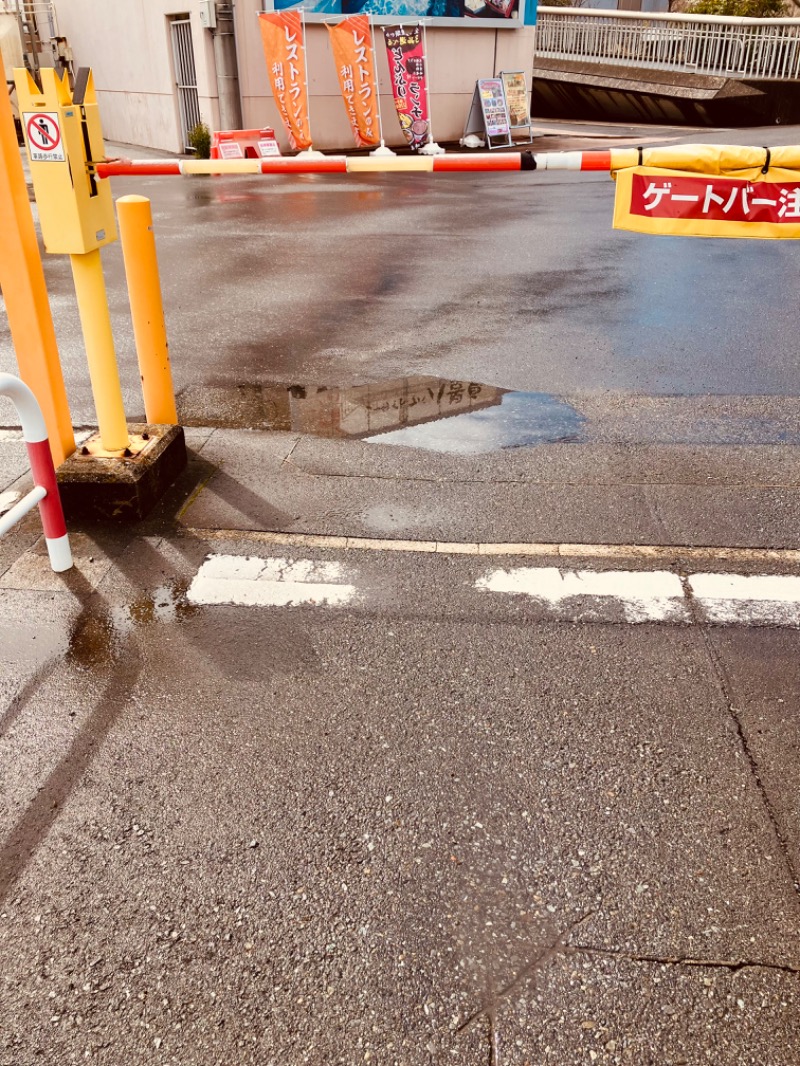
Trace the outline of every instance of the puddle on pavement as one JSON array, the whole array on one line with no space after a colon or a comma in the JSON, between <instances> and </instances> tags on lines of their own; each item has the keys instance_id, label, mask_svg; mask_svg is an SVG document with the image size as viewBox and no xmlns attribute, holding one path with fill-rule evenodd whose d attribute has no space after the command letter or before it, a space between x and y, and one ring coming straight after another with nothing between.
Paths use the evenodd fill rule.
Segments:
<instances>
[{"instance_id":1,"label":"puddle on pavement","mask_svg":"<svg viewBox=\"0 0 800 1066\"><path fill-rule=\"evenodd\" d=\"M196 609L186 601L185 594L189 583L185 581L179 581L172 584L165 584L129 603L110 608L110 617L116 634L123 639L129 637L136 628L151 625L156 623L175 624L196 613Z\"/></svg>"},{"instance_id":2,"label":"puddle on pavement","mask_svg":"<svg viewBox=\"0 0 800 1066\"><path fill-rule=\"evenodd\" d=\"M289 431L329 438L352 439L460 454L479 454L505 449L582 439L584 418L573 406L550 394L513 391L479 383L418 376L346 388L299 385L277 385L205 386L187 389L180 398L184 425L257 428Z\"/></svg>"},{"instance_id":3,"label":"puddle on pavement","mask_svg":"<svg viewBox=\"0 0 800 1066\"><path fill-rule=\"evenodd\" d=\"M196 613L196 609L185 601L185 593L189 583L181 581L173 584L160 586L151 593L145 593L128 604L109 606L101 612L87 614L73 635L70 648L70 660L79 667L86 669L108 665L119 656L136 628L158 623L175 624Z\"/></svg>"},{"instance_id":4,"label":"puddle on pavement","mask_svg":"<svg viewBox=\"0 0 800 1066\"><path fill-rule=\"evenodd\" d=\"M181 644L173 645L173 654L186 655L193 649L205 662L212 663L217 675L239 683L259 681L273 673L316 669L317 659L304 630L289 623L285 623L280 634L263 625L263 619L248 608L227 608L229 625L220 627L217 621L200 607L189 603L186 597L189 581L182 579L161 585L152 591L142 593L129 603L105 605L95 613L87 613L74 633L69 650L69 662L80 669L86 671L109 667L119 663L125 652L137 647L137 634L154 626L179 628ZM159 654L166 654L166 643L171 638L165 633L160 640L164 647ZM147 646L154 647L151 635Z\"/></svg>"}]
</instances>

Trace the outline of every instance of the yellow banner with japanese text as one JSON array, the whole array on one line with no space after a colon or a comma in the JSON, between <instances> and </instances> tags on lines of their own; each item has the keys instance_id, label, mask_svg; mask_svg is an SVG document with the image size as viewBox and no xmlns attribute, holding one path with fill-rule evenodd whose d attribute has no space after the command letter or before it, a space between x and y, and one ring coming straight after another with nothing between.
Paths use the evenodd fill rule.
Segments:
<instances>
[{"instance_id":1,"label":"yellow banner with japanese text","mask_svg":"<svg viewBox=\"0 0 800 1066\"><path fill-rule=\"evenodd\" d=\"M301 13L296 10L277 13L263 13L259 15L259 23L273 95L293 149L311 148L311 138L306 77L304 29Z\"/></svg>"},{"instance_id":2,"label":"yellow banner with japanese text","mask_svg":"<svg viewBox=\"0 0 800 1066\"><path fill-rule=\"evenodd\" d=\"M346 18L335 25L328 25L331 43L342 95L357 147L371 147L380 143L374 51L372 47L369 19L368 15L357 15Z\"/></svg>"},{"instance_id":3,"label":"yellow banner with japanese text","mask_svg":"<svg viewBox=\"0 0 800 1066\"><path fill-rule=\"evenodd\" d=\"M703 237L780 239L785 238L800 238L800 170L769 167L765 169L748 169L745 175L735 177L650 167L634 167L616 172L614 228L652 234Z\"/></svg>"}]
</instances>

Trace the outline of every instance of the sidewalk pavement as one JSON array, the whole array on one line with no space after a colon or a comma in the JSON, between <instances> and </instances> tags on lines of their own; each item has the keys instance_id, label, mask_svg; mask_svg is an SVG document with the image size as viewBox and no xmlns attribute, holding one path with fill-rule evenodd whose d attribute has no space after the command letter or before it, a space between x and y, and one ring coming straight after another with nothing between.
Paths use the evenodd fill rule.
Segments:
<instances>
[{"instance_id":1,"label":"sidewalk pavement","mask_svg":"<svg viewBox=\"0 0 800 1066\"><path fill-rule=\"evenodd\" d=\"M546 599L498 593L498 571L543 570L676 575L687 589L698 572L797 575L800 461L794 448L552 444L467 457L289 433L198 428L187 430L191 466L152 516L135 528L72 527L77 567L65 576L50 573L34 515L0 543L0 781L0 942L3 1006L0 1063L244 1063L689 1064L791 1066L798 1057L800 942L797 697L800 679L797 604L780 624L711 624L701 597L648 616L648 603L584 597ZM2 491L21 492L29 485L19 442L0 444ZM212 604L219 584L199 574L208 558L232 590ZM281 606L270 577L292 571L294 582ZM300 603L303 581L321 591Z\"/></svg>"}]
</instances>

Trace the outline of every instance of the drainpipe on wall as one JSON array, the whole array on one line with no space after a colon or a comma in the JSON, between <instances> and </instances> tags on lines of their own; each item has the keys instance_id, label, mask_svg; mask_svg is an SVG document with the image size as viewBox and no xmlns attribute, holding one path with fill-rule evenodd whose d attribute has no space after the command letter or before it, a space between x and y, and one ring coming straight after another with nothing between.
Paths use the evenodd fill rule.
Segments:
<instances>
[{"instance_id":1,"label":"drainpipe on wall","mask_svg":"<svg viewBox=\"0 0 800 1066\"><path fill-rule=\"evenodd\" d=\"M220 128L224 130L237 130L242 128L242 110L239 86L238 65L234 25L234 3L216 2L216 27L213 31L213 38L220 117Z\"/></svg>"}]
</instances>

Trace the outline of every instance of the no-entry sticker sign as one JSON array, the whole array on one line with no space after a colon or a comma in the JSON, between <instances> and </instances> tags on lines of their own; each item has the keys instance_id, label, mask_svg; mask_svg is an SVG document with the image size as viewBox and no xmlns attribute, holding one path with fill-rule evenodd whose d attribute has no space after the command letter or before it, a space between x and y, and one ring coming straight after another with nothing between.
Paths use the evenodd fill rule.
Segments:
<instances>
[{"instance_id":1,"label":"no-entry sticker sign","mask_svg":"<svg viewBox=\"0 0 800 1066\"><path fill-rule=\"evenodd\" d=\"M57 161L64 162L66 159L58 114L49 112L36 112L34 113L24 113L23 117L28 141L29 154L32 161Z\"/></svg>"}]
</instances>

